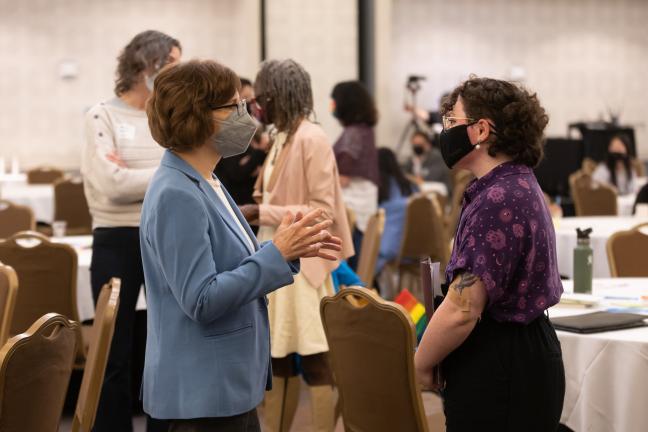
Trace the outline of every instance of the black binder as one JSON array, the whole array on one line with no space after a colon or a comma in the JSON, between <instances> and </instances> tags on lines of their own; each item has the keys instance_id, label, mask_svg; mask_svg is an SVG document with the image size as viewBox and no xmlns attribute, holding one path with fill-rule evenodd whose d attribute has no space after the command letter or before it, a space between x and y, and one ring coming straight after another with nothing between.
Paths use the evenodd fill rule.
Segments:
<instances>
[{"instance_id":1,"label":"black binder","mask_svg":"<svg viewBox=\"0 0 648 432\"><path fill-rule=\"evenodd\" d=\"M644 320L648 319L648 316L629 313L614 313L601 311L586 314L564 317L551 318L551 322L557 330L586 334L603 332L627 329L646 326L647 324Z\"/></svg>"}]
</instances>

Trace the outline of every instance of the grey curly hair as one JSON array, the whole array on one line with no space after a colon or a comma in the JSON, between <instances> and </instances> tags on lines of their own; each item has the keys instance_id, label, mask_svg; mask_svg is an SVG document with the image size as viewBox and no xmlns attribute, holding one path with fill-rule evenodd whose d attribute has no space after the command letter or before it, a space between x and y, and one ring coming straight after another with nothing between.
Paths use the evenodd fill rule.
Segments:
<instances>
[{"instance_id":1,"label":"grey curly hair","mask_svg":"<svg viewBox=\"0 0 648 432\"><path fill-rule=\"evenodd\" d=\"M130 90L137 82L142 71L149 70L157 71L164 66L173 47L176 47L181 50L180 42L176 39L159 31L151 30L147 30L136 35L126 46L117 58L118 62L114 92L118 96Z\"/></svg>"},{"instance_id":2,"label":"grey curly hair","mask_svg":"<svg viewBox=\"0 0 648 432\"><path fill-rule=\"evenodd\" d=\"M271 101L273 122L277 130L292 133L298 125L300 120L313 114L313 96L310 75L300 64L291 59L284 60L268 60L263 62L255 80L255 92L258 94L262 93Z\"/></svg>"}]
</instances>

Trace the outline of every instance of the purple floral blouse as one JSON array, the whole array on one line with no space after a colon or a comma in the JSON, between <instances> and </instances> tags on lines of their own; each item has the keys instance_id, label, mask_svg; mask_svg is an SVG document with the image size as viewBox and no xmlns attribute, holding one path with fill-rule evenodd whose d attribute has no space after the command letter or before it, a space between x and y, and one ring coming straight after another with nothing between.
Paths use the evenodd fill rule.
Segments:
<instances>
[{"instance_id":1,"label":"purple floral blouse","mask_svg":"<svg viewBox=\"0 0 648 432\"><path fill-rule=\"evenodd\" d=\"M557 266L554 228L540 188L532 171L529 167L508 162L498 166L481 178L472 181L466 189L459 223L450 260L446 269L446 279L449 283L464 270L480 277L485 287L489 299L484 313L500 322L528 323L542 314L545 310L558 302L563 290Z\"/></svg>"}]
</instances>

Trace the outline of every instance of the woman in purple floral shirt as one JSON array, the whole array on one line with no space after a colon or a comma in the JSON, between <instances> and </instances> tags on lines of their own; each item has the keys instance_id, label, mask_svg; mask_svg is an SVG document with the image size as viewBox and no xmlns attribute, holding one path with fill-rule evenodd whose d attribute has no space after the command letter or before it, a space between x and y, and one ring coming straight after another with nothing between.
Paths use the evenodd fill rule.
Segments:
<instances>
[{"instance_id":1,"label":"woman in purple floral shirt","mask_svg":"<svg viewBox=\"0 0 648 432\"><path fill-rule=\"evenodd\" d=\"M550 215L532 169L542 158L543 131L549 119L536 96L511 83L493 79L472 77L454 90L443 105L444 127L440 140L443 157L448 165L470 170L477 177L466 189L451 259L446 269L446 279L450 284L447 295L428 326L415 357L416 367L421 383L434 388L432 368L441 363L446 385L442 391L448 431L555 431L558 427L564 396L565 382L560 343L544 311L559 301L562 289L556 261L555 235Z\"/></svg>"}]
</instances>

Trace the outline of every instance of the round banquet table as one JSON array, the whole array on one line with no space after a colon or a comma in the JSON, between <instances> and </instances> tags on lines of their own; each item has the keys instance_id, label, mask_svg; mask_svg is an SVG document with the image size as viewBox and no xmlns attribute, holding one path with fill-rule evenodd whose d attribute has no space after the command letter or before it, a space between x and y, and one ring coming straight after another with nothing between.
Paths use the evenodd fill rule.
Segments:
<instances>
[{"instance_id":1,"label":"round banquet table","mask_svg":"<svg viewBox=\"0 0 648 432\"><path fill-rule=\"evenodd\" d=\"M94 318L95 311L90 276L90 266L92 255L92 236L72 236L52 238L52 241L67 244L73 247L78 255L77 294L77 300L79 319L83 321ZM137 302L137 310L146 310L146 305L143 285Z\"/></svg>"},{"instance_id":2,"label":"round banquet table","mask_svg":"<svg viewBox=\"0 0 648 432\"><path fill-rule=\"evenodd\" d=\"M581 334L556 331L562 347L566 378L566 391L561 422L575 431L604 432L614 431L633 432L648 432L648 411L646 403L648 399L648 327L590 334ZM648 278L616 278L612 279L594 279L593 294L601 303L593 308L579 308L557 305L549 310L549 317L574 315L623 306L633 305L644 306L636 311L648 314ZM573 291L572 281L562 281L566 294Z\"/></svg>"},{"instance_id":3,"label":"round banquet table","mask_svg":"<svg viewBox=\"0 0 648 432\"><path fill-rule=\"evenodd\" d=\"M30 207L34 213L36 221L48 223L52 223L54 218L54 189L52 184L29 184L17 181L15 182L4 182L0 187L0 198L24 206Z\"/></svg>"},{"instance_id":4,"label":"round banquet table","mask_svg":"<svg viewBox=\"0 0 648 432\"><path fill-rule=\"evenodd\" d=\"M573 278L573 250L577 245L576 228L584 229L589 227L593 229L591 236L591 246L593 250L593 274L595 278L601 278L610 277L606 248L607 239L616 231L628 230L641 223L648 222L648 217L597 216L599 217L568 217L553 220L556 236L557 261L560 274L569 278Z\"/></svg>"}]
</instances>

